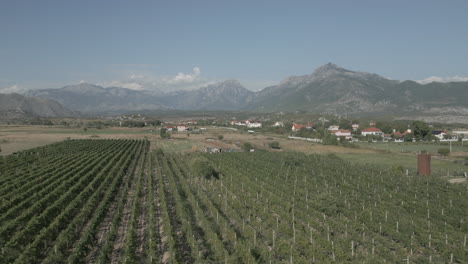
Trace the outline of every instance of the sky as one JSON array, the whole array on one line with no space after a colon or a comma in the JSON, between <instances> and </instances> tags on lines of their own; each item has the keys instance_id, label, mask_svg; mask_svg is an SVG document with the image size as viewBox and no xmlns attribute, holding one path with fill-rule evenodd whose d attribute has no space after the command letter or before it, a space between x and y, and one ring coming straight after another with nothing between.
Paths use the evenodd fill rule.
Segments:
<instances>
[{"instance_id":1,"label":"sky","mask_svg":"<svg viewBox=\"0 0 468 264\"><path fill-rule=\"evenodd\" d=\"M82 0L78 1L58 0L0 0L0 89L28 89L53 88L85 82L108 86L120 86L133 89L192 89L212 83L235 78L250 90L257 90L277 83L289 76L310 74L315 68L330 62L351 70L376 73L389 79L431 81L468 80L468 1L401 1L397 0L347 1L282 1L202 0L184 1L172 0L158 1Z\"/></svg>"}]
</instances>

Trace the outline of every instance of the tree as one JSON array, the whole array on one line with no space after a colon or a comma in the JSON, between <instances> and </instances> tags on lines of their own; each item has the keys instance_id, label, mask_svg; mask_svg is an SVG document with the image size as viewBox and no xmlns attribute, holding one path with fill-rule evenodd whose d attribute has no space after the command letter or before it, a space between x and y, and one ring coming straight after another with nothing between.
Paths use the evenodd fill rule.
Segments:
<instances>
[{"instance_id":1,"label":"tree","mask_svg":"<svg viewBox=\"0 0 468 264\"><path fill-rule=\"evenodd\" d=\"M170 138L170 134L168 133L166 128L161 128L160 131L160 136L162 139L166 139Z\"/></svg>"},{"instance_id":2,"label":"tree","mask_svg":"<svg viewBox=\"0 0 468 264\"><path fill-rule=\"evenodd\" d=\"M322 143L325 145L338 145L338 140L335 134L329 133L325 133L324 137L322 139Z\"/></svg>"},{"instance_id":3,"label":"tree","mask_svg":"<svg viewBox=\"0 0 468 264\"><path fill-rule=\"evenodd\" d=\"M221 140L219 141L223 140L224 136L222 135L218 135L218 140Z\"/></svg>"},{"instance_id":4,"label":"tree","mask_svg":"<svg viewBox=\"0 0 468 264\"><path fill-rule=\"evenodd\" d=\"M412 125L413 129L413 133L414 137L418 140L429 140L431 139L432 133L431 129L427 124L426 122L422 121L414 121Z\"/></svg>"},{"instance_id":5,"label":"tree","mask_svg":"<svg viewBox=\"0 0 468 264\"><path fill-rule=\"evenodd\" d=\"M385 134L391 134L393 131L394 126L391 123L383 121L378 121L377 123L377 127L382 130Z\"/></svg>"},{"instance_id":6,"label":"tree","mask_svg":"<svg viewBox=\"0 0 468 264\"><path fill-rule=\"evenodd\" d=\"M243 150L247 152L250 152L251 149L254 149L253 145L251 143L247 142L246 141L243 145Z\"/></svg>"},{"instance_id":7,"label":"tree","mask_svg":"<svg viewBox=\"0 0 468 264\"><path fill-rule=\"evenodd\" d=\"M275 141L269 143L269 147L273 149L279 149L281 148L279 142Z\"/></svg>"},{"instance_id":8,"label":"tree","mask_svg":"<svg viewBox=\"0 0 468 264\"><path fill-rule=\"evenodd\" d=\"M352 125L351 121L350 121L346 119L341 119L340 123L339 124L340 129L346 129L350 130L352 129Z\"/></svg>"}]
</instances>

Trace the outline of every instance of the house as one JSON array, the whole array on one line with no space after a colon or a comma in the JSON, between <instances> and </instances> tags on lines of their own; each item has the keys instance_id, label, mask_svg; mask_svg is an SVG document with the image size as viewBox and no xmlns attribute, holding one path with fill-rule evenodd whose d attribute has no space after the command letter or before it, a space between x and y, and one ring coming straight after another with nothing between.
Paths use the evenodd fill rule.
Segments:
<instances>
[{"instance_id":1,"label":"house","mask_svg":"<svg viewBox=\"0 0 468 264\"><path fill-rule=\"evenodd\" d=\"M258 121L254 121L246 120L245 123L248 128L260 128L262 127L262 123Z\"/></svg>"},{"instance_id":2,"label":"house","mask_svg":"<svg viewBox=\"0 0 468 264\"><path fill-rule=\"evenodd\" d=\"M280 121L278 121L272 126L277 127L284 127L284 123Z\"/></svg>"},{"instance_id":3,"label":"house","mask_svg":"<svg viewBox=\"0 0 468 264\"><path fill-rule=\"evenodd\" d=\"M332 131L336 130L339 130L339 126L337 125L332 125L327 129Z\"/></svg>"},{"instance_id":4,"label":"house","mask_svg":"<svg viewBox=\"0 0 468 264\"><path fill-rule=\"evenodd\" d=\"M215 148L207 147L205 150L205 152L212 153L217 153L221 152L221 149L219 148Z\"/></svg>"},{"instance_id":5,"label":"house","mask_svg":"<svg viewBox=\"0 0 468 264\"><path fill-rule=\"evenodd\" d=\"M380 129L373 127L368 127L370 128L364 129L361 133L361 135L365 136L370 135L374 135L383 137L384 135L384 134Z\"/></svg>"},{"instance_id":6,"label":"house","mask_svg":"<svg viewBox=\"0 0 468 264\"><path fill-rule=\"evenodd\" d=\"M384 141L387 141L392 139L392 134L384 134Z\"/></svg>"},{"instance_id":7,"label":"house","mask_svg":"<svg viewBox=\"0 0 468 264\"><path fill-rule=\"evenodd\" d=\"M433 132L432 130L432 135L441 140L444 139L447 134L447 132L445 131L438 130L434 130Z\"/></svg>"},{"instance_id":8,"label":"house","mask_svg":"<svg viewBox=\"0 0 468 264\"><path fill-rule=\"evenodd\" d=\"M371 127L375 127L377 125L376 122L370 122L369 125Z\"/></svg>"},{"instance_id":9,"label":"house","mask_svg":"<svg viewBox=\"0 0 468 264\"><path fill-rule=\"evenodd\" d=\"M187 126L184 124L179 124L177 127L177 131L179 132L183 132L187 130Z\"/></svg>"},{"instance_id":10,"label":"house","mask_svg":"<svg viewBox=\"0 0 468 264\"><path fill-rule=\"evenodd\" d=\"M187 124L192 125L196 125L199 123L196 121L187 121Z\"/></svg>"},{"instance_id":11,"label":"house","mask_svg":"<svg viewBox=\"0 0 468 264\"><path fill-rule=\"evenodd\" d=\"M313 129L313 128L315 124L311 123L308 123L304 126L308 129Z\"/></svg>"},{"instance_id":12,"label":"house","mask_svg":"<svg viewBox=\"0 0 468 264\"><path fill-rule=\"evenodd\" d=\"M248 125L244 122L239 121L235 120L233 120L232 122L231 120L231 125L241 126L245 126Z\"/></svg>"},{"instance_id":13,"label":"house","mask_svg":"<svg viewBox=\"0 0 468 264\"><path fill-rule=\"evenodd\" d=\"M359 129L359 124L352 124L352 128L354 132L355 131Z\"/></svg>"},{"instance_id":14,"label":"house","mask_svg":"<svg viewBox=\"0 0 468 264\"><path fill-rule=\"evenodd\" d=\"M171 132L176 130L177 128L176 127L167 125L168 126L163 127L167 130L165 131Z\"/></svg>"},{"instance_id":15,"label":"house","mask_svg":"<svg viewBox=\"0 0 468 264\"><path fill-rule=\"evenodd\" d=\"M298 131L302 128L306 128L305 127L304 125L297 124L293 124L292 128L291 128L293 132L297 132Z\"/></svg>"},{"instance_id":16,"label":"house","mask_svg":"<svg viewBox=\"0 0 468 264\"><path fill-rule=\"evenodd\" d=\"M348 140L352 139L351 132L350 130L333 130L332 133L334 133L338 138L343 137Z\"/></svg>"},{"instance_id":17,"label":"house","mask_svg":"<svg viewBox=\"0 0 468 264\"><path fill-rule=\"evenodd\" d=\"M395 131L391 134L394 135L395 138L402 138L411 133L411 130L409 129L405 131L402 133L398 131L395 130L397 129L392 129Z\"/></svg>"}]
</instances>

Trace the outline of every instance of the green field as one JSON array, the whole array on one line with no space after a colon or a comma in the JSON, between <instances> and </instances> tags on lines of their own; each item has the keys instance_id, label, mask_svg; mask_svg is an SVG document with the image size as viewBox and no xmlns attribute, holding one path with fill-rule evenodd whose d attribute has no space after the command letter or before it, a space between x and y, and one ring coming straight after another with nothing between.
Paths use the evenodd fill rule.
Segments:
<instances>
[{"instance_id":1,"label":"green field","mask_svg":"<svg viewBox=\"0 0 468 264\"><path fill-rule=\"evenodd\" d=\"M468 220L467 187L463 184L450 184L441 175L419 177L412 170L408 175L392 166L384 166L389 161L365 156L368 164L356 159L349 162L334 155L309 155L292 152L269 152L208 154L196 153L181 154L174 151L188 149L193 142L186 139L158 141L139 140L69 140L0 158L0 263L431 263L465 263L468 258L467 244ZM401 162L414 156L401 155Z\"/></svg>"},{"instance_id":2,"label":"green field","mask_svg":"<svg viewBox=\"0 0 468 264\"><path fill-rule=\"evenodd\" d=\"M363 148L375 149L384 150L395 152L416 152L425 151L435 153L437 153L438 149L443 148L450 148L450 144L446 142L433 143L411 142L398 143L392 142L374 142L370 143L364 142L354 143ZM452 142L452 152L468 152L468 142L464 142L463 147L460 142Z\"/></svg>"}]
</instances>

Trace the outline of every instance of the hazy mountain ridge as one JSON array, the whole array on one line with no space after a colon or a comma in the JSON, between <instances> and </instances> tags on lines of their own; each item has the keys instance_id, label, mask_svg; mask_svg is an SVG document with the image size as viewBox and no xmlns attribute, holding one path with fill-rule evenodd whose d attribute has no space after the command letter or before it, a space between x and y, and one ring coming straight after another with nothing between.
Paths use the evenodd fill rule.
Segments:
<instances>
[{"instance_id":1,"label":"hazy mountain ridge","mask_svg":"<svg viewBox=\"0 0 468 264\"><path fill-rule=\"evenodd\" d=\"M463 108L468 107L468 102L463 98L468 98L468 82L452 83L431 83L423 85L413 81L407 81L401 82L387 79L376 74L350 71L330 63L316 69L311 75L289 77L276 86L266 88L258 94L250 105L250 109L257 109L269 111L276 110L300 110L337 113L396 113L428 110L434 107L452 107L457 106Z\"/></svg>"},{"instance_id":2,"label":"hazy mountain ridge","mask_svg":"<svg viewBox=\"0 0 468 264\"><path fill-rule=\"evenodd\" d=\"M236 110L245 105L254 93L248 90L235 80L230 80L206 86L196 90L186 91L180 91L165 93L142 90L133 90L125 88L113 87L106 88L96 85L84 83L68 86L58 89L50 89L32 90L27 93L27 95L53 99L70 108L91 114L98 113L121 113L126 111L168 109L189 110Z\"/></svg>"},{"instance_id":3,"label":"hazy mountain ridge","mask_svg":"<svg viewBox=\"0 0 468 264\"><path fill-rule=\"evenodd\" d=\"M195 90L158 93L145 90L134 90L116 87L105 88L97 85L83 83L76 85L72 85L57 89L32 90L26 94L30 95L53 99L72 109L92 114L97 113L120 113L128 111L143 110L171 109L184 110L236 110L269 111L289 111L300 110L344 114L366 113L381 114L404 114L439 112L443 114L455 113L464 115L468 110L468 82L440 83L435 82L423 85L413 81L396 81L385 78L377 74L347 70L334 64L330 63L317 68L312 74L288 77L277 85L269 87L257 92L248 90L235 80L230 80L206 86Z\"/></svg>"},{"instance_id":4,"label":"hazy mountain ridge","mask_svg":"<svg viewBox=\"0 0 468 264\"><path fill-rule=\"evenodd\" d=\"M59 103L55 101L47 99L34 97L29 97L14 93L10 94L0 94L0 115L6 118L13 118L36 117L72 117L80 115L77 112L69 110Z\"/></svg>"}]
</instances>

